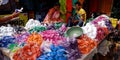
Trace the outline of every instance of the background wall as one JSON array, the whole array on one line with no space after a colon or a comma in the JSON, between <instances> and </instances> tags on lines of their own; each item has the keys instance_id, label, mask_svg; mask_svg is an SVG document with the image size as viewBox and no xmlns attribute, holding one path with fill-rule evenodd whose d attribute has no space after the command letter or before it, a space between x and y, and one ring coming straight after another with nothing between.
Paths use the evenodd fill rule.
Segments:
<instances>
[{"instance_id":1,"label":"background wall","mask_svg":"<svg viewBox=\"0 0 120 60\"><path fill-rule=\"evenodd\" d=\"M112 7L113 5L113 0L85 0L83 4L83 8L86 10L88 18L92 16L90 15L94 12L105 13L109 16L110 16Z\"/></svg>"}]
</instances>

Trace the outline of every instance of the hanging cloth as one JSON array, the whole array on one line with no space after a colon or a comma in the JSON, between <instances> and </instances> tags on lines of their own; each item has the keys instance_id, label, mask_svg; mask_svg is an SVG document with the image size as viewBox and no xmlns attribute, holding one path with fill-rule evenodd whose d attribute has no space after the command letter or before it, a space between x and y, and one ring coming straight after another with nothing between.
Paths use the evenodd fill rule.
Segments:
<instances>
[{"instance_id":1,"label":"hanging cloth","mask_svg":"<svg viewBox=\"0 0 120 60\"><path fill-rule=\"evenodd\" d=\"M72 11L72 0L66 0L66 11L67 9L66 18L66 23L68 23L68 19L71 15Z\"/></svg>"},{"instance_id":2,"label":"hanging cloth","mask_svg":"<svg viewBox=\"0 0 120 60\"><path fill-rule=\"evenodd\" d=\"M75 3L79 0L72 0L72 4L74 8L75 7ZM72 15L74 16L76 12L75 13L75 9L72 10Z\"/></svg>"},{"instance_id":3,"label":"hanging cloth","mask_svg":"<svg viewBox=\"0 0 120 60\"><path fill-rule=\"evenodd\" d=\"M60 11L62 12L61 16L62 20L63 18L65 22L66 18L66 14L65 16L66 12L66 0L59 0L60 6Z\"/></svg>"}]
</instances>

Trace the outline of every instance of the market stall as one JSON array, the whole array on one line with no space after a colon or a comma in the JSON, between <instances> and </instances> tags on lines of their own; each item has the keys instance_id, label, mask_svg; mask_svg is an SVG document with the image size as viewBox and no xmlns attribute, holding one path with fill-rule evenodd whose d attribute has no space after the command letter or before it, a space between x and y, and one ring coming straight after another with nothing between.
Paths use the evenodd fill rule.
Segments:
<instances>
[{"instance_id":1,"label":"market stall","mask_svg":"<svg viewBox=\"0 0 120 60\"><path fill-rule=\"evenodd\" d=\"M99 16L92 21L86 24L85 26L81 27L73 26L75 27L66 27L66 24L62 23L60 23L46 24L41 22L41 24L39 21L31 19L27 22L25 27L17 26L18 27L6 26L1 26L0 29L0 50L12 60L78 60L85 60L92 59L92 58L96 52L97 54L100 44L106 39L104 39L112 30L112 26L108 16L104 15L100 15L102 16ZM102 45L104 45L103 43Z\"/></svg>"}]
</instances>

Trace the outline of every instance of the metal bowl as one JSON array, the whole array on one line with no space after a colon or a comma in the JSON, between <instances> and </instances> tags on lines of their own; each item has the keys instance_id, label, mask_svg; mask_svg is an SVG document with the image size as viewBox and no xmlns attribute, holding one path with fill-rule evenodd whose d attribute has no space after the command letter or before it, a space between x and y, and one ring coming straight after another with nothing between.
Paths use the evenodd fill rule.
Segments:
<instances>
[{"instance_id":1,"label":"metal bowl","mask_svg":"<svg viewBox=\"0 0 120 60\"><path fill-rule=\"evenodd\" d=\"M66 32L66 35L69 37L78 37L82 35L83 33L83 31L81 27L73 27L69 28Z\"/></svg>"}]
</instances>

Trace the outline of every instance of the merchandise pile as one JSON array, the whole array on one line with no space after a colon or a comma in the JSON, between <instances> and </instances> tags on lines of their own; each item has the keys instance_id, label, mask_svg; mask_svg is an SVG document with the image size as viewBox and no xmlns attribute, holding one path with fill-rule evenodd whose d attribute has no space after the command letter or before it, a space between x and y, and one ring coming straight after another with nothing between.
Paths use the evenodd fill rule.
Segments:
<instances>
[{"instance_id":1,"label":"merchandise pile","mask_svg":"<svg viewBox=\"0 0 120 60\"><path fill-rule=\"evenodd\" d=\"M75 60L79 58L84 54L88 54L93 48L97 46L99 42L103 40L110 32L112 29L112 27L108 17L104 15L100 15L102 16L99 16L92 21L86 24L85 26L81 27L83 31L83 34L80 36L76 38L77 37L71 37L67 36L66 31L67 33L68 27L66 27L66 24L62 23L56 23L50 24L40 23L39 21L31 19L27 22L25 27L17 26L18 27L6 26L1 26L0 29L0 48L4 48L8 49L12 54L13 52L12 59L15 60Z\"/></svg>"}]
</instances>

